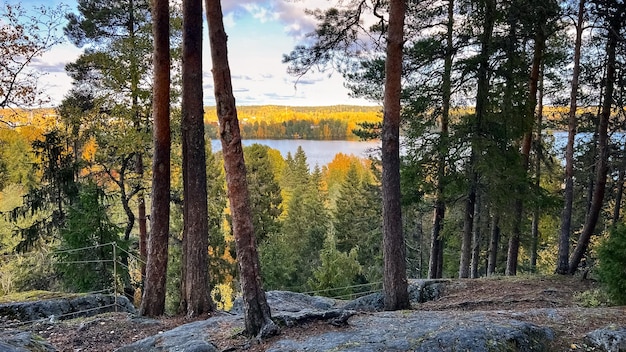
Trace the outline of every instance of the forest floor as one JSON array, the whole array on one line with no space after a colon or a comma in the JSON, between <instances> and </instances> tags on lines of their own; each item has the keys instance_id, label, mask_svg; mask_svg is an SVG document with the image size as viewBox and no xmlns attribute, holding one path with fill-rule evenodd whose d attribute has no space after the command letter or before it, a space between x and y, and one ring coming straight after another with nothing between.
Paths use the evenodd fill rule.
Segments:
<instances>
[{"instance_id":1,"label":"forest floor","mask_svg":"<svg viewBox=\"0 0 626 352\"><path fill-rule=\"evenodd\" d=\"M414 306L414 309L454 312L481 311L490 314L506 314L528 322L551 328L556 337L550 349L556 351L582 351L593 350L584 345L583 338L586 333L608 325L626 326L626 307L604 307L586 308L585 304L602 304L602 299L598 300L597 284L590 280L582 280L578 277L547 276L547 277L524 276L520 277L500 277L487 279L463 280L451 280L440 299ZM140 318L134 318L125 313L110 313L94 317L62 321L56 323L33 326L29 329L45 338L60 351L113 351L117 348L192 321L181 317L168 317L153 321ZM296 339L342 328L333 326L325 322L313 322L305 325L282 329L280 336L269 339L262 343L250 342L240 335L232 334L241 327L225 327L212 341L222 351L246 350L256 352L265 350L274 340L289 338ZM559 319L550 318L547 314L532 313L544 308L557 308ZM194 320L208 318L205 316Z\"/></svg>"}]
</instances>

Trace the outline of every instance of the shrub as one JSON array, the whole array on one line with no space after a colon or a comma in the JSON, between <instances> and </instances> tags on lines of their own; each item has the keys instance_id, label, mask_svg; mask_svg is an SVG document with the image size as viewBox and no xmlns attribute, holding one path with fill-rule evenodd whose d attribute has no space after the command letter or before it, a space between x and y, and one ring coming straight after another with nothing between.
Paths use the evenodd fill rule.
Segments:
<instances>
[{"instance_id":1,"label":"shrub","mask_svg":"<svg viewBox=\"0 0 626 352\"><path fill-rule=\"evenodd\" d=\"M619 224L610 231L609 237L602 241L597 251L599 264L597 269L597 273L599 280L604 286L611 297L617 304L626 304L626 224Z\"/></svg>"}]
</instances>

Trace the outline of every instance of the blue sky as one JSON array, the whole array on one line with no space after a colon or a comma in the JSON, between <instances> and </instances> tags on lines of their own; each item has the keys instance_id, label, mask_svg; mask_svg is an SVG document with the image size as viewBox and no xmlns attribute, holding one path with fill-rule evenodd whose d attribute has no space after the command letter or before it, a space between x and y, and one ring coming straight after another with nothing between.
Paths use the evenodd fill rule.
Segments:
<instances>
[{"instance_id":1,"label":"blue sky","mask_svg":"<svg viewBox=\"0 0 626 352\"><path fill-rule=\"evenodd\" d=\"M234 92L238 105L263 105L268 104L302 106L319 106L340 104L361 105L372 103L361 99L349 98L347 89L343 88L343 80L340 74L330 72L305 75L296 83L296 78L287 74L287 66L281 62L283 54L288 53L304 39L304 35L314 29L314 22L310 16L305 15L305 8L322 8L330 6L333 2L325 0L223 0L224 20L229 40L229 56ZM54 102L59 102L71 86L71 80L65 75L63 67L66 63L74 61L81 53L79 49L68 43L56 47L44 56L37 64L47 73L41 83L48 91ZM204 94L206 105L214 105L212 78L210 72L210 56L206 26L205 24L204 58L205 86ZM28 0L21 1L24 6L39 5L67 4L75 11L75 1L62 1ZM19 0L8 0L15 3Z\"/></svg>"}]
</instances>

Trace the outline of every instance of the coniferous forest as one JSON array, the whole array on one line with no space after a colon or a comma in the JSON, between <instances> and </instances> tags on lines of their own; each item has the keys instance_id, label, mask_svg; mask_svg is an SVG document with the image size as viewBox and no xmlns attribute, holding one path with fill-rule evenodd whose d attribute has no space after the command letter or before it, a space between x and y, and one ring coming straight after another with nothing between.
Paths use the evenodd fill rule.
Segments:
<instances>
[{"instance_id":1,"label":"coniferous forest","mask_svg":"<svg viewBox=\"0 0 626 352\"><path fill-rule=\"evenodd\" d=\"M381 152L369 158L340 153L327 165L310 165L303 150L285 155L260 143L243 148L249 208L264 290L288 290L345 298L382 290L387 270L384 244L390 224L399 226L404 246L396 255L403 257L408 278L475 278L496 275L540 274L591 275L605 283L616 302L624 302L626 252L614 250L626 246L625 206L626 144L626 5L620 1L449 0L439 1L344 2L342 6L313 13L319 26L306 42L284 55L285 68L297 78L331 65L342 74L353 95L377 103L375 107L340 106L316 107L257 106L237 108L241 138L255 139L381 140ZM115 289L140 302L153 223L155 180L156 139L154 41L153 15L148 1L81 1L75 14L60 8L39 8L44 15L30 18L26 7L3 4L3 18L22 27L0 24L3 51L0 78L0 294L38 290L88 292ZM229 308L240 289L236 240L240 214L232 206L224 167L230 151L212 152L209 140L224 137L222 111L210 106L194 117L188 106L184 61L185 11L170 3L169 49L172 70L169 82L169 184L169 189L166 255L166 310L174 314L190 303L184 291L191 264L186 237L191 227L189 202L196 194L186 187L200 179L206 216L201 235L208 239L205 290L220 308ZM28 64L63 38L88 49L66 68L74 87L57 107L34 109L47 101ZM393 41L388 38L396 2L402 3L401 66L395 68L387 61ZM398 209L389 214L390 189L385 188L396 173L399 192ZM395 101L390 95L390 73L397 73L401 84ZM193 151L204 158L200 170L191 171ZM399 102L398 134L393 131L393 102ZM192 139L189 121L200 122L201 137ZM41 35L43 29L62 28L63 35ZM399 157L398 168L388 163L395 152Z\"/></svg>"}]
</instances>

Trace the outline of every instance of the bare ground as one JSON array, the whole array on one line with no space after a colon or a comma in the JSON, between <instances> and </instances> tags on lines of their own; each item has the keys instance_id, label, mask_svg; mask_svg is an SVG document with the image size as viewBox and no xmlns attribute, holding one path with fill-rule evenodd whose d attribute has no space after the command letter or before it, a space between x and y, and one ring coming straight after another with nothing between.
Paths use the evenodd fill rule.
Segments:
<instances>
[{"instance_id":1,"label":"bare ground","mask_svg":"<svg viewBox=\"0 0 626 352\"><path fill-rule=\"evenodd\" d=\"M556 338L551 347L552 351L583 351L590 350L584 343L583 338L586 333L598 328L609 325L626 326L626 307L615 307L583 308L575 298L576 294L596 288L596 284L592 281L573 277L551 276L547 277L523 277L464 280L452 280L440 299L415 306L414 309L452 312L457 311L484 311L486 315L505 316L549 327L554 330ZM52 324L39 324L28 328L46 339L60 351L108 351L113 351L117 348L141 339L192 321L181 317L166 317L153 321L140 318L134 318L122 313L111 313L95 317L63 321ZM276 339L289 338L298 339L335 329L342 329L323 322L313 322L300 326L282 329L281 335L262 342L248 340L240 334L241 326L222 326L214 337L213 343L222 351L246 350L255 352L264 350ZM545 308L553 308L548 314ZM209 316L205 316L193 320L204 319Z\"/></svg>"}]
</instances>

